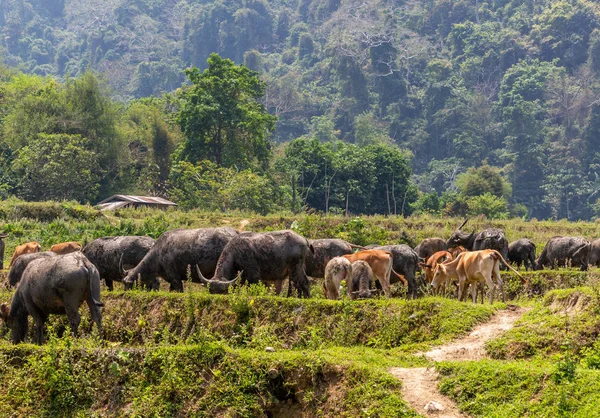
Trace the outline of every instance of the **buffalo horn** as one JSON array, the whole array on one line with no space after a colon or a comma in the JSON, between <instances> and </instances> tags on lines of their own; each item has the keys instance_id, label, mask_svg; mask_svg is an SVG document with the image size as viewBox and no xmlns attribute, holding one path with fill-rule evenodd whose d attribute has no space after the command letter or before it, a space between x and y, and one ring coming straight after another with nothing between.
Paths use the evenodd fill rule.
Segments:
<instances>
[{"instance_id":1,"label":"buffalo horn","mask_svg":"<svg viewBox=\"0 0 600 418\"><path fill-rule=\"evenodd\" d=\"M466 218L462 224L458 227L458 231L459 230L463 229L461 228L465 226L469 219L470 218Z\"/></svg>"},{"instance_id":2,"label":"buffalo horn","mask_svg":"<svg viewBox=\"0 0 600 418\"><path fill-rule=\"evenodd\" d=\"M211 283L211 280L206 279L202 274L200 269L198 265L196 263L195 267L200 280L203 284L207 285Z\"/></svg>"},{"instance_id":3,"label":"buffalo horn","mask_svg":"<svg viewBox=\"0 0 600 418\"><path fill-rule=\"evenodd\" d=\"M123 267L123 254L121 254L119 262L119 272L122 278L124 278L127 274L127 273Z\"/></svg>"}]
</instances>

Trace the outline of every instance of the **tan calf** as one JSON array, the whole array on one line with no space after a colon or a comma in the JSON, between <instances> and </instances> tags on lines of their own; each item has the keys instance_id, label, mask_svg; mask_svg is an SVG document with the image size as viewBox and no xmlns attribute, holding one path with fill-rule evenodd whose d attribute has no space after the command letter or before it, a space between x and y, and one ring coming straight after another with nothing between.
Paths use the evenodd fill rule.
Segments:
<instances>
[{"instance_id":1,"label":"tan calf","mask_svg":"<svg viewBox=\"0 0 600 418\"><path fill-rule=\"evenodd\" d=\"M392 271L403 283L407 287L407 282L404 277L393 270L393 257L391 253L383 250L364 250L351 254L349 254L342 256L352 263L359 260L362 260L368 263L372 270L374 275L379 281L386 296L390 297L390 279Z\"/></svg>"},{"instance_id":2,"label":"tan calf","mask_svg":"<svg viewBox=\"0 0 600 418\"><path fill-rule=\"evenodd\" d=\"M19 256L25 254L40 252L41 248L40 244L36 242L28 242L17 246L9 264L9 268Z\"/></svg>"},{"instance_id":3,"label":"tan calf","mask_svg":"<svg viewBox=\"0 0 600 418\"><path fill-rule=\"evenodd\" d=\"M453 257L450 252L446 251L438 251L429 257L425 263L418 263L423 269L425 281L429 284L431 283L433 279L434 269L437 264L442 263L446 263L452 261Z\"/></svg>"},{"instance_id":4,"label":"tan calf","mask_svg":"<svg viewBox=\"0 0 600 418\"><path fill-rule=\"evenodd\" d=\"M54 244L50 249L50 251L54 252L54 253L62 255L78 251L81 251L82 247L78 242L64 242L62 243Z\"/></svg>"},{"instance_id":5,"label":"tan calf","mask_svg":"<svg viewBox=\"0 0 600 418\"><path fill-rule=\"evenodd\" d=\"M434 277L431 284L434 290L453 277L458 278L459 286L459 300L464 300L466 297L466 292L469 285L473 285L474 289L480 284L486 283L490 290L490 305L493 301L496 287L499 287L502 293L502 300L505 300L504 288L499 269L500 261L504 262L513 271L523 280L525 279L504 260L501 254L497 250L484 250L461 253L454 261L446 264L438 264L434 270ZM476 291L472 291L472 295L474 304L476 301Z\"/></svg>"}]
</instances>

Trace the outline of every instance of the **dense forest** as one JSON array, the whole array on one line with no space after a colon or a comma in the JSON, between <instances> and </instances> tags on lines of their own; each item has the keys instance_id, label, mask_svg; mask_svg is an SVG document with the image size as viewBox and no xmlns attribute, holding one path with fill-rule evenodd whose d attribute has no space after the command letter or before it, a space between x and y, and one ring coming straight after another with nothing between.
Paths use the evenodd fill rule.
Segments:
<instances>
[{"instance_id":1,"label":"dense forest","mask_svg":"<svg viewBox=\"0 0 600 418\"><path fill-rule=\"evenodd\" d=\"M169 196L185 207L266 212L312 208L324 212L407 214L417 211L456 215L482 213L491 218L516 217L591 219L600 216L600 5L586 0L405 0L292 0L268 1L88 0L5 0L0 7L0 54L6 67L0 71L1 193L32 200L71 199L94 202L114 192L148 193ZM226 120L214 109L224 105Z\"/></svg>"}]
</instances>

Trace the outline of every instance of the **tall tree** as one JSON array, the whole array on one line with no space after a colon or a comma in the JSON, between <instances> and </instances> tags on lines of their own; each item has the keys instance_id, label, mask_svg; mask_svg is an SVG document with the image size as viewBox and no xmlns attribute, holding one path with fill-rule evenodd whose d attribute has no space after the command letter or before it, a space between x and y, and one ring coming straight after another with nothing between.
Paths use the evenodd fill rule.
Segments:
<instances>
[{"instance_id":1,"label":"tall tree","mask_svg":"<svg viewBox=\"0 0 600 418\"><path fill-rule=\"evenodd\" d=\"M261 81L258 74L244 66L235 65L231 60L222 58L217 54L212 54L208 60L208 68L202 72L196 67L186 70L186 74L192 83L190 87L182 90L180 94L181 108L177 116L177 120L185 138L177 158L192 162L208 159L220 166L256 167L267 168L270 151L269 134L273 131L277 118L269 114L260 102L265 92L265 83Z\"/></svg>"}]
</instances>

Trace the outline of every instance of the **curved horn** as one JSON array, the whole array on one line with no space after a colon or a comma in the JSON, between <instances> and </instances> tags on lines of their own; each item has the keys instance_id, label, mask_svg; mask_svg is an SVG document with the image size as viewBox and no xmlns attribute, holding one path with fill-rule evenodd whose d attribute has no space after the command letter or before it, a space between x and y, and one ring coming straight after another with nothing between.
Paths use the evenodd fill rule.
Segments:
<instances>
[{"instance_id":1,"label":"curved horn","mask_svg":"<svg viewBox=\"0 0 600 418\"><path fill-rule=\"evenodd\" d=\"M208 285L211 283L211 280L206 279L202 274L200 269L198 265L196 264L195 263L195 267L200 280L203 284Z\"/></svg>"},{"instance_id":2,"label":"curved horn","mask_svg":"<svg viewBox=\"0 0 600 418\"><path fill-rule=\"evenodd\" d=\"M119 272L122 278L124 278L127 274L127 273L123 267L123 257L124 253L122 253L120 257L119 264Z\"/></svg>"},{"instance_id":3,"label":"curved horn","mask_svg":"<svg viewBox=\"0 0 600 418\"><path fill-rule=\"evenodd\" d=\"M464 227L468 221L469 219L470 218L466 218L462 224L458 227L458 230L462 229L462 227Z\"/></svg>"}]
</instances>

